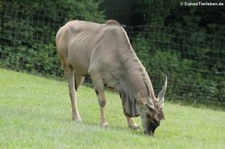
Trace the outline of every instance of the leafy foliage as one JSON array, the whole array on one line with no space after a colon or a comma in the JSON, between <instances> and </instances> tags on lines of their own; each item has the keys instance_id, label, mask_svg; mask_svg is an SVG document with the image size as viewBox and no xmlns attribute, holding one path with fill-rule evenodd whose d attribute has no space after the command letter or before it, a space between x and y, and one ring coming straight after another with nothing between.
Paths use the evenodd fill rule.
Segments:
<instances>
[{"instance_id":1,"label":"leafy foliage","mask_svg":"<svg viewBox=\"0 0 225 149\"><path fill-rule=\"evenodd\" d=\"M225 4L222 6L183 6L179 3L183 2L189 3L191 1L169 0L165 1L151 0L118 0L110 1L112 0L104 0L102 7L102 9L106 9L105 13L109 19L115 19L122 23L130 26L141 25L160 25L164 26L190 30L218 36L225 36L225 28L223 24L225 24ZM192 0L191 3L198 3L198 0ZM213 2L222 3L222 1L211 1ZM202 1L203 4L206 1Z\"/></svg>"},{"instance_id":2,"label":"leafy foliage","mask_svg":"<svg viewBox=\"0 0 225 149\"><path fill-rule=\"evenodd\" d=\"M212 59L208 59L209 49L199 46L199 49L192 49L188 50L195 53L189 53L195 55L195 59L189 56L189 54L183 55L182 51L176 49L176 47L172 47L174 49L169 49L162 46L156 46L157 42L144 36L141 32L133 41L133 45L136 50L137 54L140 58L145 66L150 76L157 94L161 89L166 74L168 77L169 85L167 93L167 97L171 99L175 99L177 98L181 99L185 99L189 96L189 99L199 100L207 102L208 101L217 101L224 102L224 85L225 81L221 79L221 75L216 75L217 70L224 71L224 69L215 63L212 67L211 64ZM163 46L168 39L164 41L160 38ZM173 36L171 36L170 40L173 40ZM216 61L221 61L221 59L217 59ZM211 68L211 71L207 71ZM176 46L180 48L179 45Z\"/></svg>"},{"instance_id":3,"label":"leafy foliage","mask_svg":"<svg viewBox=\"0 0 225 149\"><path fill-rule=\"evenodd\" d=\"M4 46L0 51L0 58L2 61L2 65L5 67L10 68L16 70L26 70L32 72L36 72L41 73L47 75L51 75L62 76L63 74L58 57L56 53L55 47L52 43L51 45L39 46L35 48L30 48L22 46L13 47L9 46Z\"/></svg>"},{"instance_id":4,"label":"leafy foliage","mask_svg":"<svg viewBox=\"0 0 225 149\"><path fill-rule=\"evenodd\" d=\"M42 1L23 1L17 0L15 1L6 1L0 2L0 13L1 17L0 24L0 57L2 66L17 70L25 70L33 72L37 72L49 75L53 75L62 76L62 71L55 48L55 42L54 40L56 32L58 28L68 21L74 19L80 19L99 22L104 22L104 16L101 11L98 10L98 6L101 1L90 1L86 0L80 1L66 1L62 0L52 1L45 1L45 3Z\"/></svg>"}]
</instances>

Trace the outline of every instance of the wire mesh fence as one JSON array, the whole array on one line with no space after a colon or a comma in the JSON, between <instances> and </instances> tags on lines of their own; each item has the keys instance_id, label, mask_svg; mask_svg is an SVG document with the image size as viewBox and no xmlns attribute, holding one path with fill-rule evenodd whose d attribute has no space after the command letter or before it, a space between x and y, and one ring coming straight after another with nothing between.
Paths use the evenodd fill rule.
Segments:
<instances>
[{"instance_id":1,"label":"wire mesh fence","mask_svg":"<svg viewBox=\"0 0 225 149\"><path fill-rule=\"evenodd\" d=\"M133 46L149 73L156 92L160 91L163 81L163 79L167 74L169 83L168 86L168 98L173 99L189 99L210 101L214 101L225 104L225 38L207 35L202 33L160 26L127 26L124 27L127 32ZM38 8L31 13L24 10L18 9L11 3L2 4L0 14L0 66L18 70L24 69L28 71L36 71L42 73L46 73L61 76L64 74L63 73L56 53L54 39L56 32L62 25L72 18L63 15L59 10L55 10L55 14L60 13L60 15L53 15L46 9L39 10Z\"/></svg>"}]
</instances>

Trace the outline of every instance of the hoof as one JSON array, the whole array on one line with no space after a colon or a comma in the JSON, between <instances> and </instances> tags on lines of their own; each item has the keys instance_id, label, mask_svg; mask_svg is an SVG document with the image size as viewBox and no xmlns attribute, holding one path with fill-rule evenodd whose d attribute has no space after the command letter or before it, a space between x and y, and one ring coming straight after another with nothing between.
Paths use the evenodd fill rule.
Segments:
<instances>
[{"instance_id":1,"label":"hoof","mask_svg":"<svg viewBox=\"0 0 225 149\"><path fill-rule=\"evenodd\" d=\"M105 123L101 123L101 127L104 128L108 128L108 126L109 126L107 122L103 122Z\"/></svg>"},{"instance_id":2,"label":"hoof","mask_svg":"<svg viewBox=\"0 0 225 149\"><path fill-rule=\"evenodd\" d=\"M131 126L131 125L128 127L134 130L140 129L141 128L137 125L135 125Z\"/></svg>"},{"instance_id":3,"label":"hoof","mask_svg":"<svg viewBox=\"0 0 225 149\"><path fill-rule=\"evenodd\" d=\"M81 123L82 121L83 120L79 117L80 118L72 118L73 120L74 121L78 123Z\"/></svg>"}]
</instances>

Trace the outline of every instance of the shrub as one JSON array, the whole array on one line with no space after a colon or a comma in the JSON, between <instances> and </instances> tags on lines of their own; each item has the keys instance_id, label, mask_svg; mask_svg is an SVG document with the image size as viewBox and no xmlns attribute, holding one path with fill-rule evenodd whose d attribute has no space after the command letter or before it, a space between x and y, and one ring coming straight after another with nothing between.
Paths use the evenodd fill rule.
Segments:
<instances>
[{"instance_id":1,"label":"shrub","mask_svg":"<svg viewBox=\"0 0 225 149\"><path fill-rule=\"evenodd\" d=\"M214 77L216 79L211 79L208 74L202 73L201 71L197 71L194 69L199 67L195 59L188 59L182 58L180 51L169 49L168 50L162 49L153 49L155 43L151 43L152 40L150 40L139 34L133 41L133 45L136 50L138 56L141 60L150 76L152 82L156 93L160 91L162 86L165 79L165 75L169 76L168 77L168 86L167 95L170 99L174 98L181 99L190 99L206 101L208 100L215 101L219 99L222 101L225 98L220 95L224 95L222 89L221 89L223 85L224 81L218 81L218 79Z\"/></svg>"},{"instance_id":2,"label":"shrub","mask_svg":"<svg viewBox=\"0 0 225 149\"><path fill-rule=\"evenodd\" d=\"M6 67L12 69L19 71L20 70L25 70L31 72L36 72L41 73L47 75L62 76L63 74L59 60L58 56L56 53L55 47L53 44L49 44L49 45L42 46L44 45L33 47L34 48L26 47L21 45L16 47L6 46L2 47L1 52L0 50L1 55L4 55L4 57L1 57L1 64Z\"/></svg>"}]
</instances>

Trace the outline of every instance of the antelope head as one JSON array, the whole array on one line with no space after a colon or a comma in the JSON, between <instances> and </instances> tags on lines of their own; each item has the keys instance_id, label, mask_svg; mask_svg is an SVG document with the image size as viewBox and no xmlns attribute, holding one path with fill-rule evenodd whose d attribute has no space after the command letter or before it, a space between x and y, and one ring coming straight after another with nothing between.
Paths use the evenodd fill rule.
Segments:
<instances>
[{"instance_id":1,"label":"antelope head","mask_svg":"<svg viewBox=\"0 0 225 149\"><path fill-rule=\"evenodd\" d=\"M138 93L136 98L138 102L137 108L138 112L141 117L142 123L144 129L144 133L148 135L154 135L154 133L156 129L160 124L160 121L164 119L164 115L162 110L164 103L164 96L166 92L167 86L167 76L164 85L162 89L159 93L157 98L155 98L153 97L149 86L146 81L145 82L144 80L147 92L147 98L141 97L142 96Z\"/></svg>"}]
</instances>

